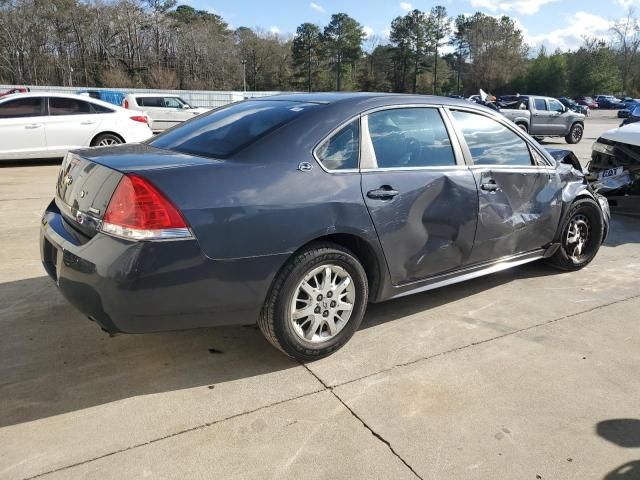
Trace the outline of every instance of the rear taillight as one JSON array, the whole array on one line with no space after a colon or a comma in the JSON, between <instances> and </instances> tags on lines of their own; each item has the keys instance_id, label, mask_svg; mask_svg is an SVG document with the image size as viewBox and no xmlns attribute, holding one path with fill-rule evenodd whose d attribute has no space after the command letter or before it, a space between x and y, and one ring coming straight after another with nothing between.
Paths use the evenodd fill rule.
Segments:
<instances>
[{"instance_id":1,"label":"rear taillight","mask_svg":"<svg viewBox=\"0 0 640 480\"><path fill-rule=\"evenodd\" d=\"M180 212L170 201L147 180L136 175L123 176L111 198L104 216L101 229L104 233L131 240L165 240L191 238L192 234Z\"/></svg>"},{"instance_id":2,"label":"rear taillight","mask_svg":"<svg viewBox=\"0 0 640 480\"><path fill-rule=\"evenodd\" d=\"M123 102L123 108L128 109L129 107L129 103L127 99L126 98Z\"/></svg>"},{"instance_id":3,"label":"rear taillight","mask_svg":"<svg viewBox=\"0 0 640 480\"><path fill-rule=\"evenodd\" d=\"M145 116L133 116L129 118L134 121L143 123L148 124L148 118Z\"/></svg>"}]
</instances>

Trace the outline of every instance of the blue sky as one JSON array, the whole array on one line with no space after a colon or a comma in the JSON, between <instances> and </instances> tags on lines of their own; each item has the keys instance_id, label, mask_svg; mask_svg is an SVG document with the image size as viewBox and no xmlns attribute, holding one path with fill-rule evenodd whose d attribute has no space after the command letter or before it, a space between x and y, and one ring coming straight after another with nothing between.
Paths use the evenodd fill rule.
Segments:
<instances>
[{"instance_id":1,"label":"blue sky","mask_svg":"<svg viewBox=\"0 0 640 480\"><path fill-rule=\"evenodd\" d=\"M414 8L427 11L436 4L443 4L451 15L464 14L480 11L493 15L507 14L516 19L525 36L526 41L535 49L542 45L553 50L576 48L581 44L584 35L604 38L608 36L611 23L624 15L627 8L636 7L640 12L640 0L444 0L437 2L418 0L374 0L362 1L316 0L312 1L298 0L189 0L181 3L187 3L196 8L213 11L221 15L233 27L243 26L256 27L284 35L295 33L296 26L306 21L323 25L327 23L332 13L345 12L352 16L364 26L367 33L385 39L392 19Z\"/></svg>"}]
</instances>

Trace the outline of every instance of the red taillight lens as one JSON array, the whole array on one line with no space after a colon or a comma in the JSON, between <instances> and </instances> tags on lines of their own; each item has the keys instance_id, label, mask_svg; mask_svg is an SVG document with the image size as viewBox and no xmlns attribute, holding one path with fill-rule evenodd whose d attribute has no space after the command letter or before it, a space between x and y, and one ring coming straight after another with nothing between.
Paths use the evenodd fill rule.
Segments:
<instances>
[{"instance_id":1,"label":"red taillight lens","mask_svg":"<svg viewBox=\"0 0 640 480\"><path fill-rule=\"evenodd\" d=\"M127 99L126 98L123 102L123 108L128 109L129 107L129 103Z\"/></svg>"},{"instance_id":2,"label":"red taillight lens","mask_svg":"<svg viewBox=\"0 0 640 480\"><path fill-rule=\"evenodd\" d=\"M102 231L124 238L139 240L144 239L167 239L191 237L191 233L184 219L176 207L159 191L147 180L136 175L124 175L120 181L110 201L103 219Z\"/></svg>"},{"instance_id":3,"label":"red taillight lens","mask_svg":"<svg viewBox=\"0 0 640 480\"><path fill-rule=\"evenodd\" d=\"M148 124L148 118L145 116L133 116L129 118L134 121L143 123Z\"/></svg>"}]
</instances>

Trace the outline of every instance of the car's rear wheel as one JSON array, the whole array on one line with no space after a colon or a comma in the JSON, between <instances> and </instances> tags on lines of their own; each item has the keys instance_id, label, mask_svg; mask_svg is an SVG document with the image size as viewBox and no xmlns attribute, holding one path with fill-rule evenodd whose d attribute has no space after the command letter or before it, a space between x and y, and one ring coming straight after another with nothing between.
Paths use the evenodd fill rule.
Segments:
<instances>
[{"instance_id":1,"label":"car's rear wheel","mask_svg":"<svg viewBox=\"0 0 640 480\"><path fill-rule=\"evenodd\" d=\"M305 248L294 256L278 275L274 282L258 322L259 327L267 339L277 348L289 356L302 361L315 360L329 355L343 346L353 335L361 323L368 300L368 284L365 271L353 253L337 245L329 243L318 243Z\"/></svg>"},{"instance_id":2,"label":"car's rear wheel","mask_svg":"<svg viewBox=\"0 0 640 480\"><path fill-rule=\"evenodd\" d=\"M555 267L563 270L572 271L581 269L588 265L595 257L601 245L604 234L604 225L601 210L597 203L589 198L577 200L572 206L562 229L560 240L560 247L553 256L548 259L548 263Z\"/></svg>"},{"instance_id":3,"label":"car's rear wheel","mask_svg":"<svg viewBox=\"0 0 640 480\"><path fill-rule=\"evenodd\" d=\"M522 130L526 133L528 133L528 126L524 123L517 123L516 125Z\"/></svg>"},{"instance_id":4,"label":"car's rear wheel","mask_svg":"<svg viewBox=\"0 0 640 480\"><path fill-rule=\"evenodd\" d=\"M107 146L111 146L120 144L124 143L123 139L116 135L111 133L103 133L95 137L91 143L91 146L95 147L98 146L102 147Z\"/></svg>"},{"instance_id":5,"label":"car's rear wheel","mask_svg":"<svg viewBox=\"0 0 640 480\"><path fill-rule=\"evenodd\" d=\"M576 122L571 128L569 132L565 138L565 141L569 144L576 144L580 142L583 136L584 131L584 127L580 124Z\"/></svg>"}]
</instances>

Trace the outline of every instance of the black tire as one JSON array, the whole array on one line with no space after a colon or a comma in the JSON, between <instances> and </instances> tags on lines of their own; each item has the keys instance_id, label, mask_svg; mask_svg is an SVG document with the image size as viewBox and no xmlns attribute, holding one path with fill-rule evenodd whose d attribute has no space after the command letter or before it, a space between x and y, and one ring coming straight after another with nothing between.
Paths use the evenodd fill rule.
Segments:
<instances>
[{"instance_id":1,"label":"black tire","mask_svg":"<svg viewBox=\"0 0 640 480\"><path fill-rule=\"evenodd\" d=\"M561 245L554 255L547 260L547 263L556 268L566 271L574 271L579 270L587 266L595 257L601 245L604 235L604 224L601 210L598 204L590 198L584 198L574 202L567 215L561 231L559 241ZM581 254L576 256L569 255L576 246L568 241L569 237L569 229L575 225L574 220L581 220L581 216L585 218L588 224L588 234Z\"/></svg>"},{"instance_id":2,"label":"black tire","mask_svg":"<svg viewBox=\"0 0 640 480\"><path fill-rule=\"evenodd\" d=\"M360 262L349 250L332 243L324 242L310 245L299 252L287 262L274 281L258 321L259 328L270 343L285 354L300 361L310 361L326 357L339 349L351 338L362 322L368 301L368 283L366 274ZM295 331L293 323L290 319L294 295L298 294L299 283L313 270L325 265L338 266L348 273L353 283L354 301L350 316L342 328L331 338L321 341L308 341ZM309 303L315 303L312 298Z\"/></svg>"},{"instance_id":3,"label":"black tire","mask_svg":"<svg viewBox=\"0 0 640 480\"><path fill-rule=\"evenodd\" d=\"M541 136L534 136L533 138L539 143L543 142L545 137Z\"/></svg>"},{"instance_id":4,"label":"black tire","mask_svg":"<svg viewBox=\"0 0 640 480\"><path fill-rule=\"evenodd\" d=\"M522 123L517 123L516 125L522 130L526 133L528 133L528 126L526 124Z\"/></svg>"},{"instance_id":5,"label":"black tire","mask_svg":"<svg viewBox=\"0 0 640 480\"><path fill-rule=\"evenodd\" d=\"M112 133L103 133L98 135L92 140L91 145L92 147L101 146L109 146L116 145L124 143L123 139L117 135Z\"/></svg>"},{"instance_id":6,"label":"black tire","mask_svg":"<svg viewBox=\"0 0 640 480\"><path fill-rule=\"evenodd\" d=\"M565 141L569 144L575 144L579 143L582 139L584 132L584 126L579 123L575 123L571 128L569 132L565 138Z\"/></svg>"}]
</instances>

